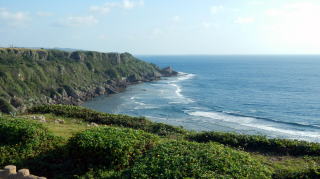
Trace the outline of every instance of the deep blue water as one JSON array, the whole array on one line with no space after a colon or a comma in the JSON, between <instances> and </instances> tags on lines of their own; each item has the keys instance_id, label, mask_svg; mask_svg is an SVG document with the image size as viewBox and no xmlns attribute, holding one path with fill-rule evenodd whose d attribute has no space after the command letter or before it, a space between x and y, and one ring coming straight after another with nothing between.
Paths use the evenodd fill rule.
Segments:
<instances>
[{"instance_id":1,"label":"deep blue water","mask_svg":"<svg viewBox=\"0 0 320 179\"><path fill-rule=\"evenodd\" d=\"M145 116L155 121L181 126L187 129L201 130L231 131L249 134L259 134L274 137L296 139L320 142L320 56L140 56L139 58L156 64L161 67L170 65L176 70L182 73L177 77L164 78L163 80L130 86L124 93L98 97L85 103L84 106L103 112L127 114L137 116Z\"/></svg>"}]
</instances>

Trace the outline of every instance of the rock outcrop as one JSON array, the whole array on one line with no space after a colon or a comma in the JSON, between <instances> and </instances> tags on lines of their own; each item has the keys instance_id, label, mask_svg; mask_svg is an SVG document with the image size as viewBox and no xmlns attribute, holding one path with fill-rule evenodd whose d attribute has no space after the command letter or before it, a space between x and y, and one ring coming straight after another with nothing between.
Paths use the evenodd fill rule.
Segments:
<instances>
[{"instance_id":1,"label":"rock outcrop","mask_svg":"<svg viewBox=\"0 0 320 179\"><path fill-rule=\"evenodd\" d=\"M166 77L170 76L174 76L178 75L178 72L174 71L170 65L169 67L163 68L161 71L162 76L166 76Z\"/></svg>"}]
</instances>

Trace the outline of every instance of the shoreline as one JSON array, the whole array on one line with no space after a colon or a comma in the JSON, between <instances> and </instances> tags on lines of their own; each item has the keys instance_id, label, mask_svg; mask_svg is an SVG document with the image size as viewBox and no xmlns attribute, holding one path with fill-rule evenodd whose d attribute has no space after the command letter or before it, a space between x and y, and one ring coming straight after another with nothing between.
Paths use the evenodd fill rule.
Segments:
<instances>
[{"instance_id":1,"label":"shoreline","mask_svg":"<svg viewBox=\"0 0 320 179\"><path fill-rule=\"evenodd\" d=\"M202 107L195 104L188 104L184 103L184 109L187 111L173 111L173 117L163 117L157 114L165 114L160 106L166 105L169 108L175 106L176 103L182 103L180 102L172 102L162 99L168 99L168 95L151 97L155 101L158 99L163 101L155 103L142 96L149 96L153 93L149 93L155 90L154 86L162 89L166 86L161 86L157 83L153 85L146 85L139 87L133 87L132 92L129 92L123 95L118 95L109 101L107 96L88 103L82 106L102 112L117 114L124 114L134 116L144 116L152 121L165 123L171 125L178 126L182 126L186 129L196 131L210 131L233 132L240 134L255 135L267 136L269 138L278 138L314 142L320 143L320 141L314 136L318 134L311 131L307 133L302 128L300 134L298 129L288 129L283 126L283 123L277 124L279 122L267 120L267 122L261 117L246 115L241 115L223 111L217 111L205 109L199 109ZM171 84L173 87L170 86L170 96L177 92L174 91L176 87L172 85L176 83L178 78L182 78L187 74L179 72L178 77L173 79L168 78L168 81L162 82L158 82L164 85ZM113 108L113 103L117 103L117 107ZM184 101L189 98L183 96ZM165 90L165 95L169 91ZM182 98L178 94L177 97ZM171 115L171 111L167 114ZM180 86L182 84L176 84ZM161 102L167 102L166 104ZM260 121L262 119L265 121ZM248 122L249 119L250 125Z\"/></svg>"}]
</instances>

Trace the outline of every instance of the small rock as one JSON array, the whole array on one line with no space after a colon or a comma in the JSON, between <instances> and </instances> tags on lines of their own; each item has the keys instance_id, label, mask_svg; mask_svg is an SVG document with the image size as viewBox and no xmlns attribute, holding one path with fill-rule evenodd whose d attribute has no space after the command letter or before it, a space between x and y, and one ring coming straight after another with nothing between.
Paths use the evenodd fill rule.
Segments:
<instances>
[{"instance_id":1,"label":"small rock","mask_svg":"<svg viewBox=\"0 0 320 179\"><path fill-rule=\"evenodd\" d=\"M91 121L90 126L94 126L95 127L99 126L99 125L93 122L92 123Z\"/></svg>"},{"instance_id":2,"label":"small rock","mask_svg":"<svg viewBox=\"0 0 320 179\"><path fill-rule=\"evenodd\" d=\"M41 122L45 123L47 121L44 119L40 119L39 122Z\"/></svg>"},{"instance_id":3,"label":"small rock","mask_svg":"<svg viewBox=\"0 0 320 179\"><path fill-rule=\"evenodd\" d=\"M62 119L58 119L54 121L56 122L54 123L59 124L64 124L66 122Z\"/></svg>"},{"instance_id":4,"label":"small rock","mask_svg":"<svg viewBox=\"0 0 320 179\"><path fill-rule=\"evenodd\" d=\"M64 124L66 122L62 119L58 119L58 120L60 124Z\"/></svg>"},{"instance_id":5,"label":"small rock","mask_svg":"<svg viewBox=\"0 0 320 179\"><path fill-rule=\"evenodd\" d=\"M38 119L41 120L46 120L45 116L38 116Z\"/></svg>"}]
</instances>

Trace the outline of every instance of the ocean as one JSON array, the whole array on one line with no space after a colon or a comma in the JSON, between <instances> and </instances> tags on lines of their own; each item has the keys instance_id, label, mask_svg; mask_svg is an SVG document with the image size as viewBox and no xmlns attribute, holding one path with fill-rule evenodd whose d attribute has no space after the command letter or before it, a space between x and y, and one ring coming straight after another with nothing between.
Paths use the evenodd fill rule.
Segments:
<instances>
[{"instance_id":1,"label":"ocean","mask_svg":"<svg viewBox=\"0 0 320 179\"><path fill-rule=\"evenodd\" d=\"M180 74L176 77L168 77L161 80L129 86L125 92L108 96L97 97L85 103L84 106L98 111L119 114L126 114L134 116L144 116L154 121L180 126L190 130L201 131L225 131L246 134L256 134L274 138L284 138L320 142L320 56L306 56L302 55L292 56L288 55L274 56L253 56L234 56L137 56L142 60L150 62L162 67L171 66Z\"/></svg>"}]
</instances>

